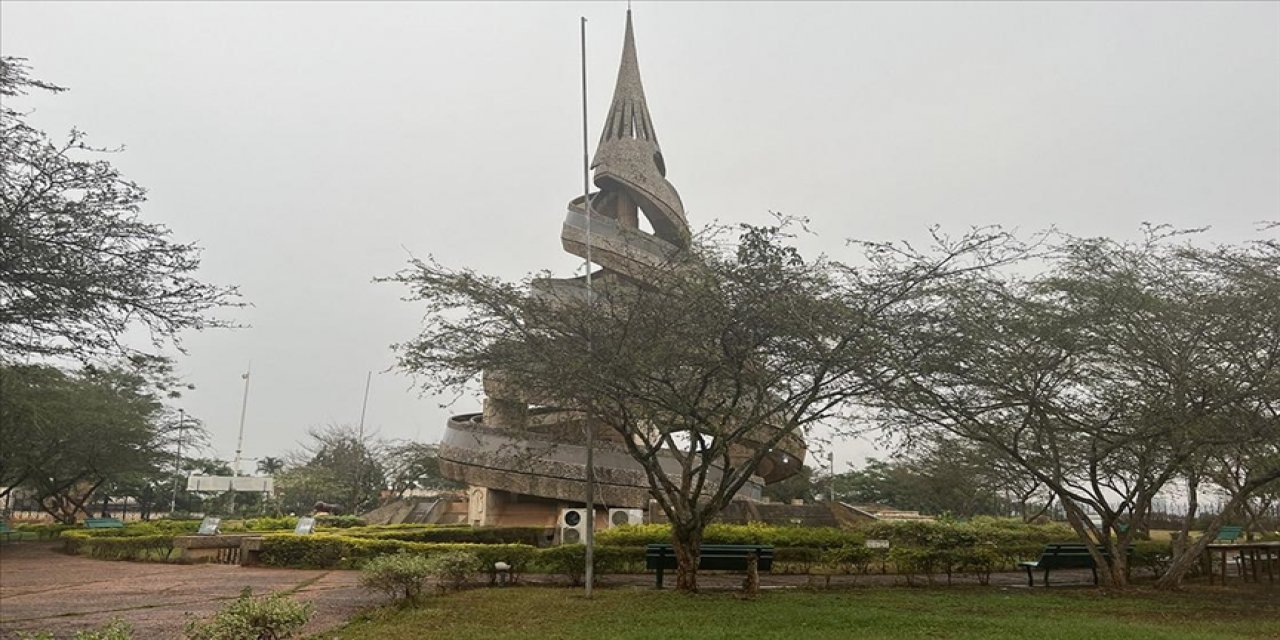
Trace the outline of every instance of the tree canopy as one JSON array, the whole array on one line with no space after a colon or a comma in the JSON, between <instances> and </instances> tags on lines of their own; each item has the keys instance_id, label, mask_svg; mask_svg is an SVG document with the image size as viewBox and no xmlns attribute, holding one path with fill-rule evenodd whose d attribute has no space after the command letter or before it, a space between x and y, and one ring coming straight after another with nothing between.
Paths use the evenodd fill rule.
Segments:
<instances>
[{"instance_id":1,"label":"tree canopy","mask_svg":"<svg viewBox=\"0 0 1280 640\"><path fill-rule=\"evenodd\" d=\"M26 114L14 108L19 97L32 90L60 92L66 89L30 77L23 58L0 57L0 168L0 358L69 356L81 359L132 354L136 349L122 342L130 327L146 327L155 345L176 340L179 331L229 325L209 314L215 308L236 304L236 289L208 284L194 276L200 264L199 250L194 244L175 242L166 226L144 220L138 213L147 196L144 188L122 176L105 157L109 150L91 146L83 132L74 129L60 141L26 124Z\"/></svg>"},{"instance_id":2,"label":"tree canopy","mask_svg":"<svg viewBox=\"0 0 1280 640\"><path fill-rule=\"evenodd\" d=\"M95 492L127 495L154 503L161 488L172 489L172 457L168 452L181 436L192 444L202 433L191 421L180 431L175 415L163 403L177 393L175 380L163 361L134 362L105 367L89 367L71 372L44 365L0 366L0 486L4 487L2 495L21 487L33 493L41 508L59 520L70 521L89 512L87 502Z\"/></svg>"},{"instance_id":3,"label":"tree canopy","mask_svg":"<svg viewBox=\"0 0 1280 640\"><path fill-rule=\"evenodd\" d=\"M718 228L703 235L693 247L652 268L641 284L627 280L602 280L591 295L544 286L542 281L507 282L466 269L456 270L420 260L392 279L407 285L429 311L422 334L399 346L401 366L421 377L432 390L460 390L484 377L522 395L529 404L583 412L591 428L607 434L645 470L651 495L670 520L679 563L678 587L696 590L696 560L704 527L768 464L779 464L775 451L803 450L802 437L817 424L840 418L851 404L890 376L886 345L897 341L897 327L910 321L930 292L948 279L1018 253L1006 234L978 231L955 240L939 236L937 246L922 254L903 246L868 245L866 265L856 267L821 257L807 260L790 242L790 220L772 227L742 226L735 238ZM674 459L680 471L663 468L662 458ZM885 259L886 255L911 256L915 261ZM781 455L781 464L800 464Z\"/></svg>"},{"instance_id":4,"label":"tree canopy","mask_svg":"<svg viewBox=\"0 0 1280 640\"><path fill-rule=\"evenodd\" d=\"M907 438L948 437L975 443L1028 474L1055 496L1114 584L1123 585L1128 578L1124 549L1150 514L1154 498L1180 480L1193 494L1232 463L1241 469L1233 503L1280 480L1280 244L1266 238L1240 246L1198 247L1181 234L1151 227L1145 239L1134 244L1094 238L1065 238L1044 255L1044 268L1029 276L1010 271L960 280L940 293L925 315L904 329L898 376L878 393L886 425ZM1161 584L1174 585L1211 536L1180 552ZM1193 502L1182 540L1195 515Z\"/></svg>"}]
</instances>

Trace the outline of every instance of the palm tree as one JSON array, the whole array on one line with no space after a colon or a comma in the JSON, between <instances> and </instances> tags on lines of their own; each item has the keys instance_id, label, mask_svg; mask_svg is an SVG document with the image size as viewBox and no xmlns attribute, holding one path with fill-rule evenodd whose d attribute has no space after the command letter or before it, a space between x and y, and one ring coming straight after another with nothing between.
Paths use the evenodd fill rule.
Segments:
<instances>
[{"instance_id":1,"label":"palm tree","mask_svg":"<svg viewBox=\"0 0 1280 640\"><path fill-rule=\"evenodd\" d=\"M259 474L271 476L283 470L285 466L285 462L280 458L267 456L262 458L257 462L256 469Z\"/></svg>"}]
</instances>

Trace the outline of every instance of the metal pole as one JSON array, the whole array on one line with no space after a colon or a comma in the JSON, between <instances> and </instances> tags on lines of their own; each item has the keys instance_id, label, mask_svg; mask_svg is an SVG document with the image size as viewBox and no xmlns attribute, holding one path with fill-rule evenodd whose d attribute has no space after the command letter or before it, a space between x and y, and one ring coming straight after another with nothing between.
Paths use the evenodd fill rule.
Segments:
<instances>
[{"instance_id":1,"label":"metal pole","mask_svg":"<svg viewBox=\"0 0 1280 640\"><path fill-rule=\"evenodd\" d=\"M589 308L593 307L591 244L591 221L592 215L590 195L589 168L586 53L586 17L580 17L581 50L583 157L583 174L584 202L586 214L586 275L587 299ZM586 458L585 462L586 506L587 511L585 545L585 597L592 597L594 577L594 535L595 513L594 486L594 439L595 429L589 414L585 420L586 430ZM588 366L592 355L592 347L589 327L588 330Z\"/></svg>"},{"instance_id":2,"label":"metal pole","mask_svg":"<svg viewBox=\"0 0 1280 640\"><path fill-rule=\"evenodd\" d=\"M370 370L367 375L358 430L357 457L355 480L352 499L351 510L353 515L358 508L363 470L363 466L365 454L364 442L365 428L365 419L372 374Z\"/></svg>"},{"instance_id":3,"label":"metal pole","mask_svg":"<svg viewBox=\"0 0 1280 640\"><path fill-rule=\"evenodd\" d=\"M245 381L242 402L242 408L239 425L239 429L234 461L232 471L232 476L238 476L240 472L240 466L244 436L244 430L246 417L251 367L251 362L241 378Z\"/></svg>"},{"instance_id":4,"label":"metal pole","mask_svg":"<svg viewBox=\"0 0 1280 640\"><path fill-rule=\"evenodd\" d=\"M830 474L828 491L830 502L834 504L836 501L836 491L835 487L836 483L836 474L834 460L834 451L829 452L829 474Z\"/></svg>"},{"instance_id":5,"label":"metal pole","mask_svg":"<svg viewBox=\"0 0 1280 640\"><path fill-rule=\"evenodd\" d=\"M176 510L176 500L179 489L179 484L181 477L181 451L183 434L185 423L185 410L180 408L179 413L178 437L177 446L175 457L174 484L171 501L170 515Z\"/></svg>"},{"instance_id":6,"label":"metal pole","mask_svg":"<svg viewBox=\"0 0 1280 640\"><path fill-rule=\"evenodd\" d=\"M233 515L235 510L236 500L236 495L234 487L234 478L240 475L240 465L242 453L249 386L251 367L251 361L242 377L245 381L242 402L242 409L240 418L238 438L232 470L232 485L229 489L231 494L230 506L228 515Z\"/></svg>"}]
</instances>

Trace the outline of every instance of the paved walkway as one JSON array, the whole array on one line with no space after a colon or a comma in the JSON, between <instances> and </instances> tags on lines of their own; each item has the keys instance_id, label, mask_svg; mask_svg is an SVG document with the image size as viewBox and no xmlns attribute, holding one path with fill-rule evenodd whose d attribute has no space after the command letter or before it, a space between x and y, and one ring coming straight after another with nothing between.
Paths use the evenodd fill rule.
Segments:
<instances>
[{"instance_id":1,"label":"paved walkway","mask_svg":"<svg viewBox=\"0 0 1280 640\"><path fill-rule=\"evenodd\" d=\"M249 586L257 594L288 591L301 600L315 603L315 613L305 632L311 635L337 626L362 609L379 604L385 600L359 587L357 571L250 568L216 564L186 565L103 561L59 553L57 543L22 542L0 545L0 639L7 640L20 631L50 631L63 638L78 630L98 626L119 615L134 626L138 638L163 640L181 637L182 628L191 616L206 617ZM822 576L786 575L761 575L763 588L822 586ZM868 576L833 576L832 585L905 585L902 576L872 575ZM699 575L700 587L707 590L738 589L743 579L741 575L705 573ZM653 575L602 575L601 587L652 587ZM1077 587L1092 584L1089 571L1054 572L1054 586ZM1004 573L992 575L992 587L1027 588L1025 573ZM521 579L526 582L563 583L563 577L530 575ZM971 576L956 576L955 584L975 584ZM674 586L675 575L670 575L668 584ZM934 577L940 583L946 583L943 576Z\"/></svg>"},{"instance_id":2,"label":"paved walkway","mask_svg":"<svg viewBox=\"0 0 1280 640\"><path fill-rule=\"evenodd\" d=\"M189 616L206 617L239 594L246 585L257 594L281 591L295 593L298 599L315 603L315 613L305 632L313 633L337 626L359 610L380 603L380 599L357 585L357 571L288 570L204 564L188 565L102 561L59 553L56 544L28 542L0 544L0 638L7 640L20 631L50 631L63 638L77 630L98 626L118 615L134 625L136 637L161 640L179 637Z\"/></svg>"}]
</instances>

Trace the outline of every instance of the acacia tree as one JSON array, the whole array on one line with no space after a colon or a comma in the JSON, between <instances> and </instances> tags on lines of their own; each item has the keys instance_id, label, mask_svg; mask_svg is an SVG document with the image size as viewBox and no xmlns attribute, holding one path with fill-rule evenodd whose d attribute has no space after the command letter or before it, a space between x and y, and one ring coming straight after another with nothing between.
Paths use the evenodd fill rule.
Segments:
<instances>
[{"instance_id":1,"label":"acacia tree","mask_svg":"<svg viewBox=\"0 0 1280 640\"><path fill-rule=\"evenodd\" d=\"M436 490L459 489L465 486L441 476L437 445L411 441L400 441L387 446L384 458L390 490L395 497L402 497L411 490Z\"/></svg>"},{"instance_id":2,"label":"acacia tree","mask_svg":"<svg viewBox=\"0 0 1280 640\"><path fill-rule=\"evenodd\" d=\"M34 89L59 92L65 89L29 77L23 58L0 57L0 258L0 359L27 356L70 356L86 359L93 356L129 354L134 350L120 343L125 330L138 324L149 329L154 344L172 339L183 329L226 326L225 322L208 316L210 309L235 303L235 290L203 283L193 275L199 265L199 249L194 245L174 242L167 227L142 220L138 215L146 190L123 177L102 155L108 151L88 145L84 133L73 129L65 140L56 140L25 123L26 114L13 108L17 98Z\"/></svg>"},{"instance_id":3,"label":"acacia tree","mask_svg":"<svg viewBox=\"0 0 1280 640\"><path fill-rule=\"evenodd\" d=\"M1003 234L976 232L955 241L938 235L938 246L925 255L900 246L918 259L910 264L883 259L890 247L868 246L867 264L857 268L822 258L807 261L787 240L786 224L769 227L743 227L735 242L715 232L645 275L644 284L603 280L591 298L538 286L536 281L510 282L421 260L391 279L412 287L411 299L425 302L429 310L422 334L399 347L401 367L421 377L432 391L463 390L483 374L499 378L504 389L518 389L530 403L585 413L589 427L608 434L645 470L650 494L671 522L679 590L694 590L703 529L778 451L794 451L806 432L817 423L834 418L888 374L882 353L930 290L956 274L1006 258L1010 249ZM675 460L676 472L664 467L663 460Z\"/></svg>"},{"instance_id":4,"label":"acacia tree","mask_svg":"<svg viewBox=\"0 0 1280 640\"><path fill-rule=\"evenodd\" d=\"M339 503L347 513L357 513L376 505L380 491L386 486L386 473L383 461L388 453L386 443L375 437L367 434L362 438L356 426L335 424L308 429L309 439L300 450L290 453L288 467L276 476L276 486L285 510L308 513L316 502Z\"/></svg>"},{"instance_id":5,"label":"acacia tree","mask_svg":"<svg viewBox=\"0 0 1280 640\"><path fill-rule=\"evenodd\" d=\"M177 391L165 361L136 361L126 365L90 367L71 373L47 365L0 366L0 478L5 484L5 492L21 486L33 491L41 507L60 521L73 522L78 515L89 513L89 501L93 495L147 493L139 484L146 478L172 480L163 471L172 461L167 452L180 436L190 443L201 436L198 428L179 429L173 415L162 402Z\"/></svg>"},{"instance_id":6,"label":"acacia tree","mask_svg":"<svg viewBox=\"0 0 1280 640\"><path fill-rule=\"evenodd\" d=\"M1058 497L1071 523L1112 585L1127 584L1126 548L1150 512L1154 497L1185 473L1205 477L1206 452L1225 445L1273 446L1276 441L1275 379L1280 357L1280 315L1275 288L1280 281L1274 242L1206 250L1175 242L1176 236L1153 232L1143 243L1127 244L1098 239L1067 239L1049 259L1050 270L1033 278L1000 277L970 278L940 297L929 319L915 326L916 347L904 353L900 375L881 398L890 424L906 433L940 431L980 443L1024 469ZM1160 584L1174 586L1222 522L1218 518L1201 541L1180 550ZM1241 493L1245 496L1277 479L1280 467L1258 466ZM930 355L922 361L914 358L922 348Z\"/></svg>"}]
</instances>

